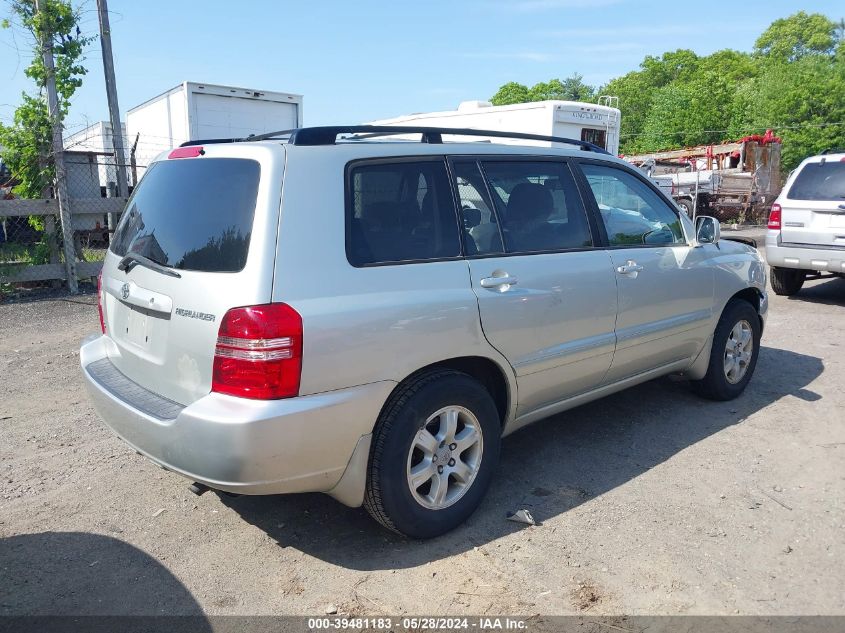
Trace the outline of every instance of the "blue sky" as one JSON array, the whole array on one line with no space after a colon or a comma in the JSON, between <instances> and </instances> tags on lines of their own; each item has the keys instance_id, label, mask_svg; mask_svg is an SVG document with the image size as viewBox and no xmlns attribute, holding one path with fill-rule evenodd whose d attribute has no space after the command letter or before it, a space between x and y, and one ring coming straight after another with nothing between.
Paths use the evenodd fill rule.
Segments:
<instances>
[{"instance_id":1,"label":"blue sky","mask_svg":"<svg viewBox=\"0 0 845 633\"><path fill-rule=\"evenodd\" d=\"M185 80L304 94L305 124L353 123L414 112L453 109L461 100L488 99L500 85L512 79L528 85L579 71L588 83L599 84L636 68L644 56L684 47L703 55L722 48L750 50L756 37L775 19L802 9L838 19L845 14L845 5L831 0L700 2L641 0L432 0L419 2L244 0L237 2L217 0L109 0L119 100L122 112ZM0 30L0 120L9 121L22 90L33 88L22 72L29 59L29 45L19 30ZM87 52L88 77L74 98L67 124L69 131L108 117L99 41ZM73 1L83 11L83 31L97 33L95 0ZM5 2L0 12L9 13Z\"/></svg>"}]
</instances>

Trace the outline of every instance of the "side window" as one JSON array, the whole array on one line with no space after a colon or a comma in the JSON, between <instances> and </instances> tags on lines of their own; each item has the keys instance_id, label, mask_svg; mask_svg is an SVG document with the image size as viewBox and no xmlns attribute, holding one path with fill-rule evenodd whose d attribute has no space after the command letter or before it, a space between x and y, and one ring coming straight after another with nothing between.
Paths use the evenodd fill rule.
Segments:
<instances>
[{"instance_id":1,"label":"side window","mask_svg":"<svg viewBox=\"0 0 845 633\"><path fill-rule=\"evenodd\" d=\"M623 170L610 166L591 164L582 164L581 166L596 200L611 245L661 245L686 244L678 216L667 203L639 179Z\"/></svg>"},{"instance_id":2,"label":"side window","mask_svg":"<svg viewBox=\"0 0 845 633\"><path fill-rule=\"evenodd\" d=\"M503 253L502 239L493 205L488 196L485 183L479 167L475 161L455 161L454 168L461 208L461 214L467 255L497 253Z\"/></svg>"},{"instance_id":3,"label":"side window","mask_svg":"<svg viewBox=\"0 0 845 633\"><path fill-rule=\"evenodd\" d=\"M445 163L441 161L399 161L395 162L364 163L351 166L348 177L349 221L347 256L352 265L423 260L459 256L461 252L459 229Z\"/></svg>"},{"instance_id":4,"label":"side window","mask_svg":"<svg viewBox=\"0 0 845 633\"><path fill-rule=\"evenodd\" d=\"M573 178L566 163L553 161L515 161L511 162L487 161L483 164L499 219L506 253L531 252L589 247L593 245L587 217Z\"/></svg>"}]
</instances>

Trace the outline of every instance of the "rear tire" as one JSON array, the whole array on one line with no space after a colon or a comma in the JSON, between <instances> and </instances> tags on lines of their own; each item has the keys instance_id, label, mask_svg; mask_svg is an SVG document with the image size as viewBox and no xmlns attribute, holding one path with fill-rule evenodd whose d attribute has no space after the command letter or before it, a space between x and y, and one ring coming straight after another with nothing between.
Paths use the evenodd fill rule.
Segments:
<instances>
[{"instance_id":1,"label":"rear tire","mask_svg":"<svg viewBox=\"0 0 845 633\"><path fill-rule=\"evenodd\" d=\"M805 271L801 270L776 267L772 266L770 269L771 286L776 294L782 296L791 296L797 293L803 286L806 276Z\"/></svg>"},{"instance_id":2,"label":"rear tire","mask_svg":"<svg viewBox=\"0 0 845 633\"><path fill-rule=\"evenodd\" d=\"M676 201L678 205L687 216L692 220L693 212L693 205L692 201L685 199L681 199Z\"/></svg>"},{"instance_id":3,"label":"rear tire","mask_svg":"<svg viewBox=\"0 0 845 633\"><path fill-rule=\"evenodd\" d=\"M733 299L727 304L715 329L707 373L701 380L690 382L695 392L706 398L721 401L732 400L742 393L753 375L759 353L759 345L761 334L761 323L758 313L750 303L741 299Z\"/></svg>"},{"instance_id":4,"label":"rear tire","mask_svg":"<svg viewBox=\"0 0 845 633\"><path fill-rule=\"evenodd\" d=\"M489 487L499 456L501 427L498 411L490 394L477 380L461 372L443 369L424 372L400 388L387 403L374 430L364 506L374 519L390 530L414 538L430 538L445 533L463 523L476 509Z\"/></svg>"}]
</instances>

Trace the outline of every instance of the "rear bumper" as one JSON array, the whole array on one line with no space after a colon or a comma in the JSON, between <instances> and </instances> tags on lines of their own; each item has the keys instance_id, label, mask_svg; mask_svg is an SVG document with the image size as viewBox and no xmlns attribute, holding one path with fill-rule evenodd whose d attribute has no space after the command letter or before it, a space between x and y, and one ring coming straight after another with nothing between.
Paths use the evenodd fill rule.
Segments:
<instances>
[{"instance_id":1,"label":"rear bumper","mask_svg":"<svg viewBox=\"0 0 845 633\"><path fill-rule=\"evenodd\" d=\"M105 380L102 368L108 364L109 339L103 335L85 340L79 353L86 386L97 412L109 427L130 446L165 468L216 489L243 494L265 494L330 491L340 480L360 439L371 432L382 405L396 384L387 381L319 394L274 401L251 400L211 393L186 407L178 405L156 409L149 405L156 397L115 370ZM176 416L171 419L162 419L162 410ZM136 407L128 401L126 394L131 394Z\"/></svg>"},{"instance_id":2,"label":"rear bumper","mask_svg":"<svg viewBox=\"0 0 845 633\"><path fill-rule=\"evenodd\" d=\"M845 273L845 249L827 248L810 245L784 244L779 243L779 231L769 230L766 237L766 261L772 266L784 268L826 272Z\"/></svg>"}]
</instances>

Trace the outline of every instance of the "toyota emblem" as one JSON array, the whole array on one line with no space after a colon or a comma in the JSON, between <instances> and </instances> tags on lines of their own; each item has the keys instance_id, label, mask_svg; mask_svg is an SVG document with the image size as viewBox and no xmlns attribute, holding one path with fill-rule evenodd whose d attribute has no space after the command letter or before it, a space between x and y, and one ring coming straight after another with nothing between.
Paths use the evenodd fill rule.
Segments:
<instances>
[{"instance_id":1,"label":"toyota emblem","mask_svg":"<svg viewBox=\"0 0 845 633\"><path fill-rule=\"evenodd\" d=\"M130 288L129 283L124 283L121 290L121 294L123 299L126 300L129 296L130 292Z\"/></svg>"}]
</instances>

